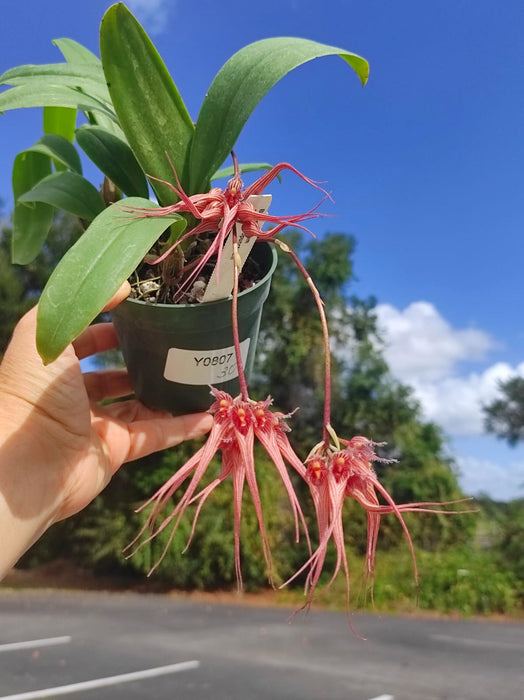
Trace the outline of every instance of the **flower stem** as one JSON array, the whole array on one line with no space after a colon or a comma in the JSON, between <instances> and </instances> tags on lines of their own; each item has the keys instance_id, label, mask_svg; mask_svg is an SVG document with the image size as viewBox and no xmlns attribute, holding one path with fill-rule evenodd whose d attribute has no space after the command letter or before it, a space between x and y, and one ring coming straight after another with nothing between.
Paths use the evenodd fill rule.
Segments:
<instances>
[{"instance_id":1,"label":"flower stem","mask_svg":"<svg viewBox=\"0 0 524 700\"><path fill-rule=\"evenodd\" d=\"M331 363L330 346L328 325L323 302L319 292L306 269L296 254L291 250L289 246L279 239L274 239L274 242L279 245L282 251L289 254L310 288L316 303L320 318L322 330L324 346L324 381L325 385L324 396L323 431L323 442L327 449L329 445L331 432L332 430L330 423L331 393Z\"/></svg>"},{"instance_id":2,"label":"flower stem","mask_svg":"<svg viewBox=\"0 0 524 700\"><path fill-rule=\"evenodd\" d=\"M238 305L239 275L240 269L238 247L235 227L234 225L231 233L233 244L233 280L232 303L232 323L233 339L241 396L244 401L249 401L249 395L246 378L243 367L241 354L239 333L238 320Z\"/></svg>"}]
</instances>

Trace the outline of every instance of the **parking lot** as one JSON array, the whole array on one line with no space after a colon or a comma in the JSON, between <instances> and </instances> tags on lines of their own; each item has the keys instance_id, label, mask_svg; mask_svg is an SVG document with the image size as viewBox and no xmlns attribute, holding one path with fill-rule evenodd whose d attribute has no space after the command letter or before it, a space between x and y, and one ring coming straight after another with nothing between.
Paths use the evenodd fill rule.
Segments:
<instances>
[{"instance_id":1,"label":"parking lot","mask_svg":"<svg viewBox=\"0 0 524 700\"><path fill-rule=\"evenodd\" d=\"M31 700L35 698L77 696L83 700L112 700L153 697L159 700L166 698L267 700L271 698L325 700L431 700L449 698L456 700L512 700L521 696L523 677L524 624L354 615L354 628L368 640L363 642L350 631L345 614L314 611L289 623L289 609L208 603L161 595L116 594L49 591L23 592L0 591L0 700Z\"/></svg>"}]
</instances>

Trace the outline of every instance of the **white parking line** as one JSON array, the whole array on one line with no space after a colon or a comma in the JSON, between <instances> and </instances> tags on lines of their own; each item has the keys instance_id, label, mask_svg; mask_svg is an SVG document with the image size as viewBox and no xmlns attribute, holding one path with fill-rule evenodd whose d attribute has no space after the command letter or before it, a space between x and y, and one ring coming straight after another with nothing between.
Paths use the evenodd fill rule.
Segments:
<instances>
[{"instance_id":1,"label":"white parking line","mask_svg":"<svg viewBox=\"0 0 524 700\"><path fill-rule=\"evenodd\" d=\"M25 649L38 648L46 646L51 646L65 644L71 642L71 636L63 636L57 637L40 639L20 642L8 643L0 645L0 653L3 652Z\"/></svg>"},{"instance_id":2,"label":"white parking line","mask_svg":"<svg viewBox=\"0 0 524 700\"><path fill-rule=\"evenodd\" d=\"M5 696L1 696L0 700L37 700L43 698L53 698L60 695L88 690L160 676L198 668L200 664L198 660L193 660L170 665L134 672L87 681L61 686Z\"/></svg>"},{"instance_id":3,"label":"white parking line","mask_svg":"<svg viewBox=\"0 0 524 700\"><path fill-rule=\"evenodd\" d=\"M370 700L394 700L394 696L392 695L387 694L385 695L376 696L375 698L371 698Z\"/></svg>"}]
</instances>

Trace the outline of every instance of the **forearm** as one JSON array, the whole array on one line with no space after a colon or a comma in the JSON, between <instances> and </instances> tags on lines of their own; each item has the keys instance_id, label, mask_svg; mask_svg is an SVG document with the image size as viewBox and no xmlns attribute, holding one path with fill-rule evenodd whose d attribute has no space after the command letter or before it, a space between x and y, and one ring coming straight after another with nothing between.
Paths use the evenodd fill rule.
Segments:
<instances>
[{"instance_id":1,"label":"forearm","mask_svg":"<svg viewBox=\"0 0 524 700\"><path fill-rule=\"evenodd\" d=\"M11 416L7 418L5 409L10 407L4 405L0 415L0 578L2 578L18 560L47 529L54 522L57 504L46 499L47 490L44 484L46 477L45 456L38 443L38 438L20 422L15 426Z\"/></svg>"}]
</instances>

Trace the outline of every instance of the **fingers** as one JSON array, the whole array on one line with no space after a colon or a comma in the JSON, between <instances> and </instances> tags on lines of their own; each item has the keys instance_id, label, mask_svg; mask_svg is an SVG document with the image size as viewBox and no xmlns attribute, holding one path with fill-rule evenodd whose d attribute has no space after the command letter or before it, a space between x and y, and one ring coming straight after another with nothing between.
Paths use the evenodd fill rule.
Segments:
<instances>
[{"instance_id":1,"label":"fingers","mask_svg":"<svg viewBox=\"0 0 524 700\"><path fill-rule=\"evenodd\" d=\"M107 311L115 307L120 303L126 299L129 295L131 291L131 287L127 279L111 299L106 305L102 311Z\"/></svg>"},{"instance_id":2,"label":"fingers","mask_svg":"<svg viewBox=\"0 0 524 700\"><path fill-rule=\"evenodd\" d=\"M73 346L78 359L82 359L100 352L118 347L118 341L111 323L91 325L73 342ZM131 290L129 283L126 280L104 308L103 311L109 310L116 306L128 296Z\"/></svg>"},{"instance_id":3,"label":"fingers","mask_svg":"<svg viewBox=\"0 0 524 700\"><path fill-rule=\"evenodd\" d=\"M101 370L92 372L84 373L83 378L87 393L91 402L98 402L107 399L119 398L132 394L133 390L126 369L114 369L112 370Z\"/></svg>"},{"instance_id":4,"label":"fingers","mask_svg":"<svg viewBox=\"0 0 524 700\"><path fill-rule=\"evenodd\" d=\"M131 400L104 407L99 411L126 425L128 436L128 445L127 454L117 461L132 461L157 451L172 447L183 441L202 436L210 430L213 424L213 418L207 413L198 413L174 417L168 413L150 410L137 400Z\"/></svg>"},{"instance_id":5,"label":"fingers","mask_svg":"<svg viewBox=\"0 0 524 700\"><path fill-rule=\"evenodd\" d=\"M213 422L211 415L204 413L172 417L167 417L148 420L139 420L129 425L130 445L129 453L126 461L133 461L157 451L172 447L183 441L199 437L205 434L211 429Z\"/></svg>"},{"instance_id":6,"label":"fingers","mask_svg":"<svg viewBox=\"0 0 524 700\"><path fill-rule=\"evenodd\" d=\"M112 323L101 323L90 326L82 332L78 338L72 342L76 355L79 360L104 351L117 348L119 343Z\"/></svg>"}]
</instances>

